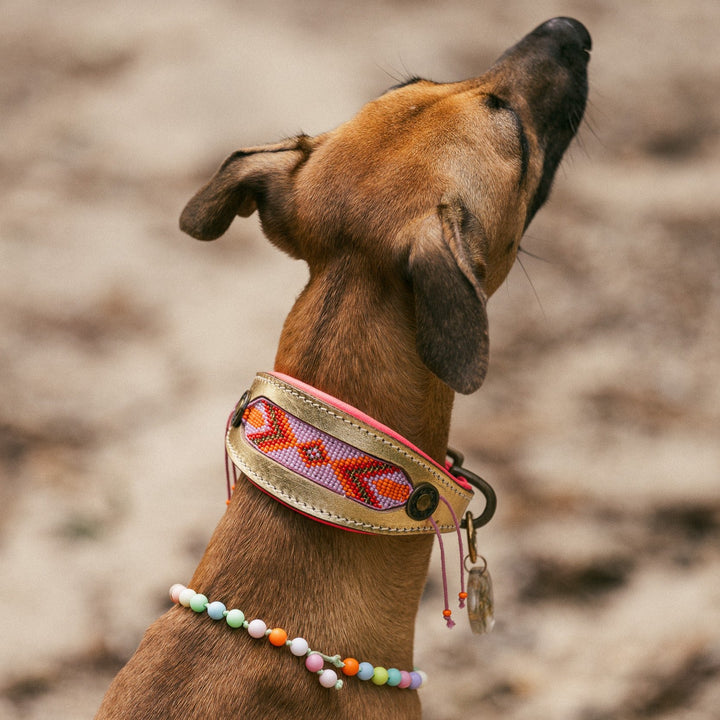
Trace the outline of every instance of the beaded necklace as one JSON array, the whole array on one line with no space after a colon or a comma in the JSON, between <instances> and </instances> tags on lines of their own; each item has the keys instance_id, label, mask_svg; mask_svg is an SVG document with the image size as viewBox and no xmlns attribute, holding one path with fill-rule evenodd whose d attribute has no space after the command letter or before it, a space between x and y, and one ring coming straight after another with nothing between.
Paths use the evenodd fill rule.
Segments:
<instances>
[{"instance_id":1,"label":"beaded necklace","mask_svg":"<svg viewBox=\"0 0 720 720\"><path fill-rule=\"evenodd\" d=\"M242 611L235 608L228 610L222 602L216 601L210 602L206 596L179 584L174 584L170 589L170 596L174 604L189 608L198 614L206 612L209 617L216 621L224 620L229 627L235 629L245 629L250 637L257 639L267 638L270 644L276 647L287 647L294 656L305 659L304 663L307 670L318 675L319 682L322 687L340 690L345 683L334 669L325 666L326 662L348 677L354 676L363 681L370 681L376 686L386 685L403 689L418 689L426 680L426 673L417 670L409 671L374 666L367 662L359 662L350 656L342 660L340 655L331 656L310 648L308 642L302 637L288 638L287 632L280 627L268 628L263 620L257 618L248 621Z\"/></svg>"}]
</instances>

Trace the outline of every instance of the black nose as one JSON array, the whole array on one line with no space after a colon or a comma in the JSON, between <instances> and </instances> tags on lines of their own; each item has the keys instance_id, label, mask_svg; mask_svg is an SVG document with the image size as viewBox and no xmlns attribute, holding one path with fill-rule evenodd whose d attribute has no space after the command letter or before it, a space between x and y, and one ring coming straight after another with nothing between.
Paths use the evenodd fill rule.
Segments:
<instances>
[{"instance_id":1,"label":"black nose","mask_svg":"<svg viewBox=\"0 0 720 720\"><path fill-rule=\"evenodd\" d=\"M573 18L565 17L556 17L538 26L532 34L541 36L546 35L552 36L562 47L584 51L590 51L592 48L592 40L590 34L583 24Z\"/></svg>"}]
</instances>

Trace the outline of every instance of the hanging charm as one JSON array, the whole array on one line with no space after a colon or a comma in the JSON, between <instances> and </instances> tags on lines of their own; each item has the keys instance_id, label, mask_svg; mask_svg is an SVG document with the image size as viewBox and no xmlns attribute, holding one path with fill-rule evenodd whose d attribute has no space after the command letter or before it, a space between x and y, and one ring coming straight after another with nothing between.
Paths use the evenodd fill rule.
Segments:
<instances>
[{"instance_id":1,"label":"hanging charm","mask_svg":"<svg viewBox=\"0 0 720 720\"><path fill-rule=\"evenodd\" d=\"M474 634L483 634L491 631L495 623L492 580L488 570L486 561L482 558L483 562L482 566L473 566L469 572L467 587L467 609L471 629Z\"/></svg>"},{"instance_id":2,"label":"hanging charm","mask_svg":"<svg viewBox=\"0 0 720 720\"><path fill-rule=\"evenodd\" d=\"M485 558L477 555L475 532L472 514L468 511L465 516L468 542L468 555L465 560L469 559L473 566L468 570L467 595L466 601L470 626L473 634L483 634L491 631L495 623L492 581ZM482 565L474 565L478 559L482 560Z\"/></svg>"}]
</instances>

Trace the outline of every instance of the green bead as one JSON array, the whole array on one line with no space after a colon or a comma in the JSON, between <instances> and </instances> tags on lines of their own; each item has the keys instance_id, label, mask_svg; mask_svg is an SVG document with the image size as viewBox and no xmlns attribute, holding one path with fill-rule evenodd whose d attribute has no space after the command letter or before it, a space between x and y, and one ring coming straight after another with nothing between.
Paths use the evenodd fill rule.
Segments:
<instances>
[{"instance_id":1,"label":"green bead","mask_svg":"<svg viewBox=\"0 0 720 720\"><path fill-rule=\"evenodd\" d=\"M387 682L388 686L397 686L401 682L402 678L401 672L395 668L391 668L387 670L388 676Z\"/></svg>"},{"instance_id":2,"label":"green bead","mask_svg":"<svg viewBox=\"0 0 720 720\"><path fill-rule=\"evenodd\" d=\"M208 599L204 594L197 593L191 598L190 603L190 608L198 613L204 612L205 609L208 603Z\"/></svg>"},{"instance_id":3,"label":"green bead","mask_svg":"<svg viewBox=\"0 0 720 720\"><path fill-rule=\"evenodd\" d=\"M374 668L373 676L371 680L374 684L379 686L387 683L389 675L387 670L383 667L378 666Z\"/></svg>"},{"instance_id":4,"label":"green bead","mask_svg":"<svg viewBox=\"0 0 720 720\"><path fill-rule=\"evenodd\" d=\"M241 610L237 609L232 609L227 612L226 618L226 622L230 627L237 628L241 627L243 625L245 618L244 614Z\"/></svg>"}]
</instances>

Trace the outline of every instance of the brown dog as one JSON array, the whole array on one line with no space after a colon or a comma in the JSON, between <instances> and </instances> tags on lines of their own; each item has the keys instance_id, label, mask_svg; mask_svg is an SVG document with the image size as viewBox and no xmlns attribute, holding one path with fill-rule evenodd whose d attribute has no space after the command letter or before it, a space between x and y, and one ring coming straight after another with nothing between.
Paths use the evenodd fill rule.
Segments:
<instances>
[{"instance_id":1,"label":"brown dog","mask_svg":"<svg viewBox=\"0 0 720 720\"><path fill-rule=\"evenodd\" d=\"M587 96L588 33L578 21L559 17L543 24L506 52L488 72L469 81L441 84L415 78L367 104L355 118L330 133L235 152L183 210L181 228L198 239L211 240L225 233L236 214L247 218L257 209L265 233L276 246L309 264L310 280L285 322L276 359L276 369L341 398L399 432L440 463L446 455L453 391L472 392L484 381L488 354L486 300L504 280L514 261L523 232L547 196L556 169L581 120ZM396 537L358 534L319 524L278 504L249 483L241 482L190 583L199 592L301 632L316 645L384 665L412 668L414 623L432 546L432 536ZM97 718L343 718L392 719L420 717L418 693L354 681L338 691L323 689L292 657L176 606L150 627L138 650L110 687Z\"/></svg>"}]
</instances>

